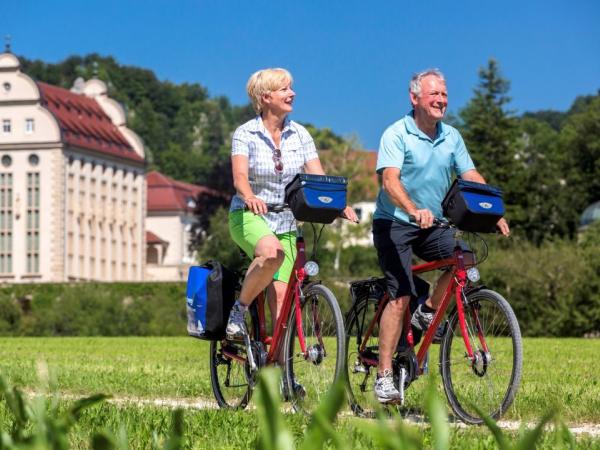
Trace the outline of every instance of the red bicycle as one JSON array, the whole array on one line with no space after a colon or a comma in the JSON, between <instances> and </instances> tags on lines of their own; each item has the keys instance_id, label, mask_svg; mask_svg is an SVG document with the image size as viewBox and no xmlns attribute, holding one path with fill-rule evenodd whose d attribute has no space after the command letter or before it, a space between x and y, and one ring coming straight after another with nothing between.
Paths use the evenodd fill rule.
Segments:
<instances>
[{"instance_id":1,"label":"red bicycle","mask_svg":"<svg viewBox=\"0 0 600 450\"><path fill-rule=\"evenodd\" d=\"M296 410L312 412L330 387L344 372L345 343L343 317L336 298L330 290L318 281L311 282L309 277L318 274L318 264L306 260L304 239L299 228L296 240L297 254L279 317L274 325L272 335L268 335L265 311L265 292L261 293L251 305L246 325L248 332L243 342L226 340L210 342L210 368L212 389L220 408L245 408L251 397L258 371L266 365L278 363L278 354L285 354L283 392L287 391L293 406ZM269 211L280 212L288 208L284 205L268 205ZM303 386L301 394L286 386Z\"/></svg>"},{"instance_id":2,"label":"red bicycle","mask_svg":"<svg viewBox=\"0 0 600 450\"><path fill-rule=\"evenodd\" d=\"M481 424L483 420L475 406L485 414L497 419L510 407L519 387L522 369L522 343L519 324L509 303L498 293L473 283L479 280L477 267L465 267L463 251L458 239L462 232L444 222L436 221L434 225L446 228L455 234L456 243L453 257L413 266L411 271L416 275L447 267L453 275L431 324L423 336L420 346L415 354L416 337L410 325L411 311L407 308L403 324L403 335L393 358L394 381L401 393L427 369L428 351L437 334L441 341L439 356L439 367L446 396L455 415L468 424ZM378 357L378 330L380 317L389 300L384 278L352 282L350 288L353 304L346 317L348 394L351 408L359 416L373 415L377 401L372 391L372 379L377 374ZM483 260L487 254L487 246L480 236L475 235L483 244ZM442 323L445 313L454 300L454 305L447 319Z\"/></svg>"}]
</instances>

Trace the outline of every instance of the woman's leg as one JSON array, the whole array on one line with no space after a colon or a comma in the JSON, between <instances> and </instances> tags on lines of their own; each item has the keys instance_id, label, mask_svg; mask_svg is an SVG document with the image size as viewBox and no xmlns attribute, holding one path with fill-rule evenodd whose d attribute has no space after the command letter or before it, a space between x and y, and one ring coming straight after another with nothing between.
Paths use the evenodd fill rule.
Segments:
<instances>
[{"instance_id":1,"label":"woman's leg","mask_svg":"<svg viewBox=\"0 0 600 450\"><path fill-rule=\"evenodd\" d=\"M275 235L262 237L258 242L255 248L255 257L248 269L241 289L239 301L246 306L250 305L260 292L266 288L273 278L273 276L278 270L284 259L283 247Z\"/></svg>"}]
</instances>

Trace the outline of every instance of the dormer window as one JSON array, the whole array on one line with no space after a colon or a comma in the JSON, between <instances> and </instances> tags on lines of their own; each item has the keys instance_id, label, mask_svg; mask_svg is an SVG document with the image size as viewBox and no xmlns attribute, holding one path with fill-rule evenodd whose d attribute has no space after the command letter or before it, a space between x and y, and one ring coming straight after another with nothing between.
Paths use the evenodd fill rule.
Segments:
<instances>
[{"instance_id":1,"label":"dormer window","mask_svg":"<svg viewBox=\"0 0 600 450\"><path fill-rule=\"evenodd\" d=\"M2 127L3 133L7 134L11 132L11 120L9 119L3 119L2 122Z\"/></svg>"},{"instance_id":2,"label":"dormer window","mask_svg":"<svg viewBox=\"0 0 600 450\"><path fill-rule=\"evenodd\" d=\"M35 123L33 118L28 118L26 119L25 120L25 130L26 134L32 134L34 131L35 127Z\"/></svg>"}]
</instances>

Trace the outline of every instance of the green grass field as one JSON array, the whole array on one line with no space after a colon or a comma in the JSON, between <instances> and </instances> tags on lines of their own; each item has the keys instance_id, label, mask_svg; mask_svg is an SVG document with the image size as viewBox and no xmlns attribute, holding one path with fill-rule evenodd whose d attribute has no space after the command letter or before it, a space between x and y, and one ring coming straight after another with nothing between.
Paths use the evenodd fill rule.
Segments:
<instances>
[{"instance_id":1,"label":"green grass field","mask_svg":"<svg viewBox=\"0 0 600 450\"><path fill-rule=\"evenodd\" d=\"M208 367L208 343L188 338L153 338L0 338L0 371L9 383L31 391L40 391L39 373L40 362L47 365L54 388L59 393L77 396L101 392L117 397L157 399L213 400ZM558 410L561 418L569 424L600 423L600 340L566 339L526 339L524 343L524 366L522 383L514 405L506 415L505 419L534 421L550 410ZM116 430L122 425L127 429L134 448L147 448L153 432L161 433L168 429L170 414L169 409L133 404L126 405L106 404L91 409L85 413L72 438L77 447L86 447L91 430L104 427ZM257 420L253 412L235 412L207 409L186 411L186 447L191 448L243 448L255 441ZM492 439L483 429L453 430L453 448L472 448L477 441L477 448L494 448ZM346 437L350 437L356 448L367 448L372 445L360 430L361 419L345 418L338 425ZM409 388L407 405L418 410L426 380L418 380ZM291 413L285 418L296 435L300 437L308 419ZM431 375L437 377L437 347L430 357ZM579 438L580 446L600 446L600 442ZM8 421L6 410L2 407L0 416L3 425ZM549 436L545 445L554 448Z\"/></svg>"}]
</instances>

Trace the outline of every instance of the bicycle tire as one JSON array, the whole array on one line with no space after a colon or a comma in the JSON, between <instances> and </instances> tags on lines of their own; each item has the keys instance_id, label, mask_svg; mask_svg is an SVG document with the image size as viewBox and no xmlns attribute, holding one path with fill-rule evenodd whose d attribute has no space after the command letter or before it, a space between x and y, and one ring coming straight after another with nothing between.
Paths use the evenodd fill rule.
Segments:
<instances>
[{"instance_id":1,"label":"bicycle tire","mask_svg":"<svg viewBox=\"0 0 600 450\"><path fill-rule=\"evenodd\" d=\"M458 321L458 314L455 309L450 316L446 332L442 341L440 352L440 370L446 396L454 414L466 424L482 424L483 420L477 409L496 420L503 415L513 402L520 383L523 358L522 342L519 324L509 303L499 294L486 288L466 294L465 315L471 345L480 358L476 365L465 359L465 348ZM475 315L478 319L490 353L485 354L475 331L476 325Z\"/></svg>"},{"instance_id":2,"label":"bicycle tire","mask_svg":"<svg viewBox=\"0 0 600 450\"><path fill-rule=\"evenodd\" d=\"M297 333L295 313L294 308L290 315L284 340L284 355L286 355L284 367L286 386L293 386L298 382L303 388L304 392L302 396L294 389L289 389L291 403L295 410L304 412L309 414L314 411L333 383L342 377L344 370L345 342L343 317L336 298L328 288L319 284L315 284L305 289L301 305L302 325L307 349L312 356L306 359L302 353L295 353L295 345Z\"/></svg>"},{"instance_id":3,"label":"bicycle tire","mask_svg":"<svg viewBox=\"0 0 600 450\"><path fill-rule=\"evenodd\" d=\"M220 408L227 409L244 409L252 397L253 387L248 382L245 364L241 362L225 356L222 349L226 347L229 353L238 354L245 358L246 356L246 348L243 342L235 341L222 340L220 341L211 341L209 359L211 381L211 385L214 396ZM249 313L246 317L246 326L250 333L251 339L257 337L257 327L256 323L255 314L251 307Z\"/></svg>"},{"instance_id":4,"label":"bicycle tire","mask_svg":"<svg viewBox=\"0 0 600 450\"><path fill-rule=\"evenodd\" d=\"M373 391L373 385L377 371L377 367L372 367L361 363L358 358L358 351L367 328L375 316L380 299L372 296L358 301L348 312L346 323L346 388L350 407L354 414L360 417L374 417L378 404ZM378 336L378 325L376 325L366 346L367 351L374 351L374 356L378 358L379 341Z\"/></svg>"}]
</instances>

